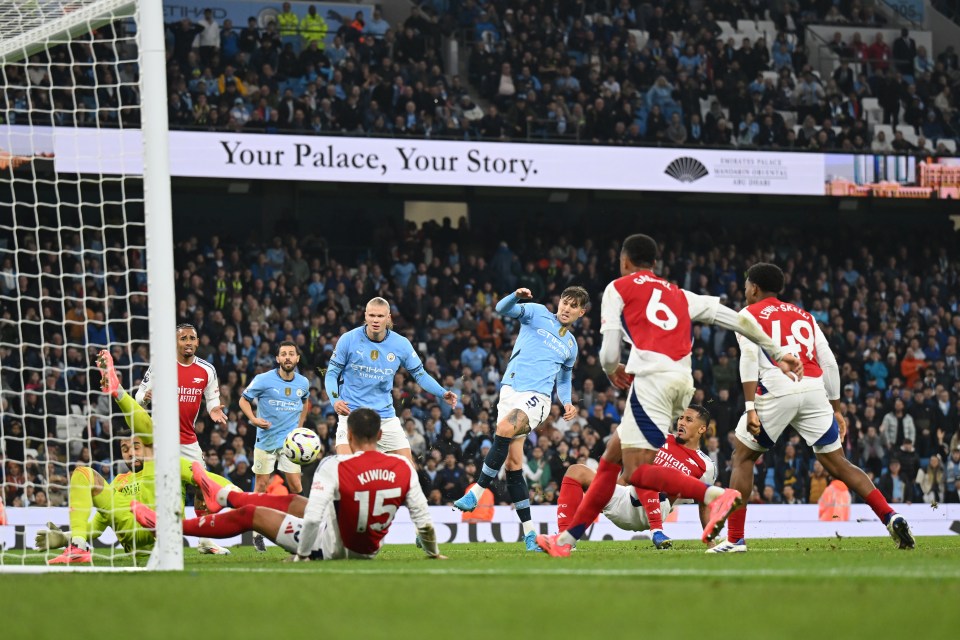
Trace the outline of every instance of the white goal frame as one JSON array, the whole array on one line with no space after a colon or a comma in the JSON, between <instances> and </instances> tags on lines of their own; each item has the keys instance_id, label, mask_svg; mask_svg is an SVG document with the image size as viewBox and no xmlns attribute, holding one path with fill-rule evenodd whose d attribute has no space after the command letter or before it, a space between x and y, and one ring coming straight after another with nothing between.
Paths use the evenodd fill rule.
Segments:
<instances>
[{"instance_id":1,"label":"white goal frame","mask_svg":"<svg viewBox=\"0 0 960 640\"><path fill-rule=\"evenodd\" d=\"M8 0L35 8L34 19L23 18L12 4L0 9L0 17L19 15L22 32L6 38L0 32L0 64L24 58L48 46L90 31L119 18L140 15L137 24L137 43L139 52L141 125L143 145L143 179L148 298L149 341L154 378L152 408L153 420L158 426L154 432L156 483L157 541L146 565L147 570L183 570L182 507L179 462L179 423L175 328L175 273L173 257L172 206L169 163L164 22L162 0L80 0L71 4L47 0ZM2 564L0 572L35 573L51 570L124 571L131 569L116 567L56 567Z\"/></svg>"}]
</instances>

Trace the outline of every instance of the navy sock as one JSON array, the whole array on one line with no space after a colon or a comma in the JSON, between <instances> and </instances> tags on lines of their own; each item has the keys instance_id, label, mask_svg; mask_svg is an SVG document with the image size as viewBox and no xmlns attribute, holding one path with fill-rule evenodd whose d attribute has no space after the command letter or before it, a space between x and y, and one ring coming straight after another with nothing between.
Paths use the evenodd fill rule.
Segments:
<instances>
[{"instance_id":1,"label":"navy sock","mask_svg":"<svg viewBox=\"0 0 960 640\"><path fill-rule=\"evenodd\" d=\"M506 471L506 479L508 492L511 500L514 504L516 512L521 522L528 522L532 519L529 500L529 492L521 470Z\"/></svg>"},{"instance_id":2,"label":"navy sock","mask_svg":"<svg viewBox=\"0 0 960 640\"><path fill-rule=\"evenodd\" d=\"M481 472L477 479L477 484L481 487L488 488L496 477L504 463L507 457L512 438L495 435L492 447L485 458Z\"/></svg>"}]
</instances>

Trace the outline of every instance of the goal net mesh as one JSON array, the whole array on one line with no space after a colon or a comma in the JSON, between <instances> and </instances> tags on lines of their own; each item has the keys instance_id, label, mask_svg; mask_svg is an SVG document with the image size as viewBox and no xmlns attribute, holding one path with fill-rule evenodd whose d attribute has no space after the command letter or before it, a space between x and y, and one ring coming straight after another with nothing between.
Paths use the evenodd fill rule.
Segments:
<instances>
[{"instance_id":1,"label":"goal net mesh","mask_svg":"<svg viewBox=\"0 0 960 640\"><path fill-rule=\"evenodd\" d=\"M63 556L63 538L90 552L93 566L141 566L155 539L137 526L129 510L129 496L150 490L150 467L132 457L124 412L101 389L96 355L104 348L111 352L122 385L133 392L150 363L143 179L115 169L126 161L142 164L140 136L116 135L119 130L137 134L141 122L137 10L129 1L10 0L0 3L0 291L0 484L0 567L44 565ZM49 531L47 521L64 532L46 537L54 547L40 552L34 547L38 532ZM104 129L114 133L110 147L94 144Z\"/></svg>"}]
</instances>

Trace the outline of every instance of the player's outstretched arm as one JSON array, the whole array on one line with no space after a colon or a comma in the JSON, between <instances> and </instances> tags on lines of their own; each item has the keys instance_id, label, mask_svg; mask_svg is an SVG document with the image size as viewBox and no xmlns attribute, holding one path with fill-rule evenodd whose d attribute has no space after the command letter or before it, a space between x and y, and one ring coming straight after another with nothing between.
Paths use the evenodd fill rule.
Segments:
<instances>
[{"instance_id":1,"label":"player's outstretched arm","mask_svg":"<svg viewBox=\"0 0 960 640\"><path fill-rule=\"evenodd\" d=\"M802 377L803 369L801 360L790 353L783 347L774 343L771 337L767 335L756 321L745 314L739 314L720 304L719 297L703 296L684 290L683 291L687 298L692 321L712 324L739 333L761 348L774 359L785 373L792 372L798 378Z\"/></svg>"},{"instance_id":2,"label":"player's outstretched arm","mask_svg":"<svg viewBox=\"0 0 960 640\"><path fill-rule=\"evenodd\" d=\"M330 505L337 496L339 488L338 460L333 459L320 465L316 472L307 504L303 514L303 526L296 555L301 559L306 559L310 556L324 516Z\"/></svg>"},{"instance_id":3,"label":"player's outstretched arm","mask_svg":"<svg viewBox=\"0 0 960 640\"><path fill-rule=\"evenodd\" d=\"M532 299L532 294L529 289L521 288L499 300L495 308L496 312L501 315L512 318L521 318L524 314L524 310L522 305L517 306L520 299Z\"/></svg>"},{"instance_id":4,"label":"player's outstretched arm","mask_svg":"<svg viewBox=\"0 0 960 640\"><path fill-rule=\"evenodd\" d=\"M265 429L271 427L270 422L263 418L256 416L250 401L245 395L241 395L238 403L242 411L251 425L256 427Z\"/></svg>"},{"instance_id":5,"label":"player's outstretched arm","mask_svg":"<svg viewBox=\"0 0 960 640\"><path fill-rule=\"evenodd\" d=\"M426 499L421 488L417 474L413 464L407 461L411 471L409 487L405 499L405 505L409 510L411 519L417 528L418 532L419 545L430 559L446 559L439 552L436 534Z\"/></svg>"},{"instance_id":6,"label":"player's outstretched arm","mask_svg":"<svg viewBox=\"0 0 960 640\"><path fill-rule=\"evenodd\" d=\"M429 393L444 400L450 407L455 407L458 401L457 395L452 391L448 391L443 388L437 380L427 373L418 355L409 341L404 338L405 346L407 353L403 360L403 365L407 370L416 383Z\"/></svg>"},{"instance_id":7,"label":"player's outstretched arm","mask_svg":"<svg viewBox=\"0 0 960 640\"><path fill-rule=\"evenodd\" d=\"M149 367L142 380L135 395L136 402L141 406L145 406L150 403L152 396L152 367Z\"/></svg>"},{"instance_id":8,"label":"player's outstretched arm","mask_svg":"<svg viewBox=\"0 0 960 640\"><path fill-rule=\"evenodd\" d=\"M557 394L564 408L564 419L571 420L577 414L577 409L572 403L572 367L563 365L557 375Z\"/></svg>"}]
</instances>

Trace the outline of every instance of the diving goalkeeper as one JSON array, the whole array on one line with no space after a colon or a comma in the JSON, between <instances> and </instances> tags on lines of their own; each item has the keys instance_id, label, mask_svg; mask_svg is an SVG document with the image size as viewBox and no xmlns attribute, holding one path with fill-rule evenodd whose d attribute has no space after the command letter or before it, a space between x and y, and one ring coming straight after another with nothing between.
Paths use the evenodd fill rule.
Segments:
<instances>
[{"instance_id":1,"label":"diving goalkeeper","mask_svg":"<svg viewBox=\"0 0 960 640\"><path fill-rule=\"evenodd\" d=\"M118 475L111 483L90 467L77 467L72 474L69 482L70 532L62 531L52 523L37 533L35 547L41 551L66 547L60 555L50 560L48 564L84 564L92 562L91 543L109 527L113 529L125 552L134 554L149 553L155 542L155 533L140 526L131 513L131 500L156 507L153 441L153 424L150 415L121 387L109 352L104 350L99 353L98 366L101 372L101 389L113 397L124 414L124 418L131 431L121 443L122 458L131 471ZM189 460L180 458L181 483L194 484L193 475ZM211 482L223 487L233 485L221 476L205 472Z\"/></svg>"}]
</instances>

